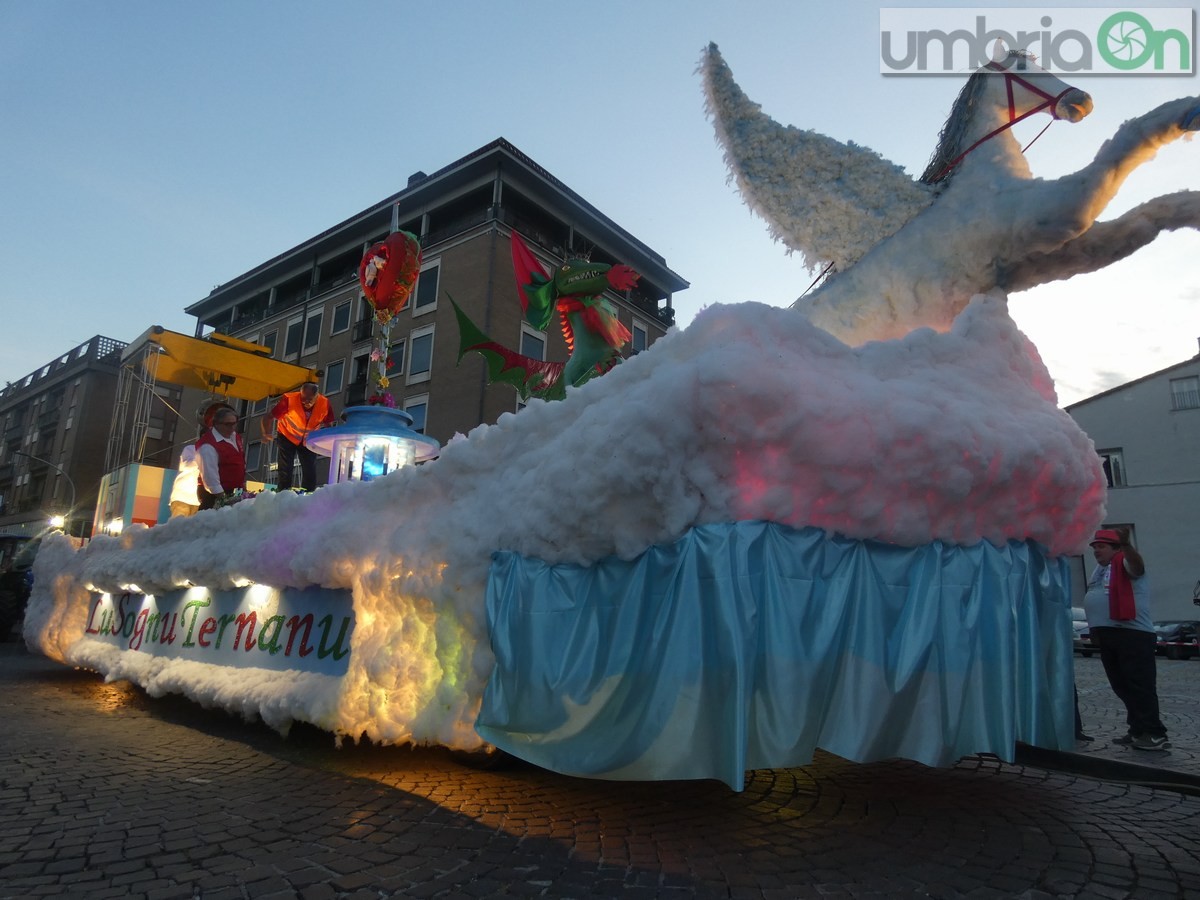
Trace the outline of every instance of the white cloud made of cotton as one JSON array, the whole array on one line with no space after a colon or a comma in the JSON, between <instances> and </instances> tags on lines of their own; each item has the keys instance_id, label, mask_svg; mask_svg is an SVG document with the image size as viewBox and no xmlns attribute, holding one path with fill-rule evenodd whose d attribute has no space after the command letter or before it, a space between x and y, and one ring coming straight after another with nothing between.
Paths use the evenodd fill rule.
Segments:
<instances>
[{"instance_id":1,"label":"white cloud made of cotton","mask_svg":"<svg viewBox=\"0 0 1200 900\"><path fill-rule=\"evenodd\" d=\"M611 555L632 559L653 544L671 542L696 524L761 519L909 546L938 540L961 545L1033 539L1055 554L1080 552L1104 513L1104 479L1091 441L1056 404L1052 382L1033 347L1010 320L1002 295L975 298L945 334L922 328L901 339L848 347L791 311L751 303L710 307L691 324L556 403L539 402L450 442L437 461L370 482L329 485L308 496L264 494L249 502L95 540L77 554L51 546L40 557L26 636L50 655L136 680L153 692L179 690L203 703L260 716L282 730L295 717L345 735L390 743L430 741L467 749L480 746L472 725L492 663L483 604L491 553L508 549L552 563L588 564ZM91 585L112 592L132 583L151 593L191 583L222 589L248 580L277 587L319 585L353 590L356 619L349 671L342 679L286 677L113 652L81 639Z\"/></svg>"}]
</instances>

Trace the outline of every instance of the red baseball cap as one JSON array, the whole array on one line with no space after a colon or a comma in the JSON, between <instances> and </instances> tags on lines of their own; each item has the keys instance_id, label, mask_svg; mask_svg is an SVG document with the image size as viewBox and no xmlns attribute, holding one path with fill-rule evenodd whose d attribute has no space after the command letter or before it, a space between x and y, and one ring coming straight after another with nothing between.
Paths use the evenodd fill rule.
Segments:
<instances>
[{"instance_id":1,"label":"red baseball cap","mask_svg":"<svg viewBox=\"0 0 1200 900\"><path fill-rule=\"evenodd\" d=\"M1120 546L1122 541L1117 531L1112 529L1102 529L1095 532L1094 538L1090 543L1091 547L1097 544L1110 544L1116 546Z\"/></svg>"}]
</instances>

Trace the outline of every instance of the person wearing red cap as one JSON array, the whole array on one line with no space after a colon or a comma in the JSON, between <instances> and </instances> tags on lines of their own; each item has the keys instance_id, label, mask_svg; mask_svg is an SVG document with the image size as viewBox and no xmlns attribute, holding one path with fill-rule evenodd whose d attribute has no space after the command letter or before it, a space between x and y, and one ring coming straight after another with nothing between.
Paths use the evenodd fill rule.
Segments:
<instances>
[{"instance_id":1,"label":"person wearing red cap","mask_svg":"<svg viewBox=\"0 0 1200 900\"><path fill-rule=\"evenodd\" d=\"M284 393L261 422L263 439L270 439L272 426L276 428L275 442L278 453L277 487L280 491L292 489L294 461L298 456L301 470L301 489L310 492L316 489L315 453L306 446L307 435L319 429L337 424L329 400L319 392L316 383L305 383L299 390Z\"/></svg>"},{"instance_id":2,"label":"person wearing red cap","mask_svg":"<svg viewBox=\"0 0 1200 900\"><path fill-rule=\"evenodd\" d=\"M1092 637L1099 649L1101 660L1112 689L1127 709L1127 735L1114 739L1113 744L1130 746L1139 750L1162 751L1170 748L1166 729L1161 721L1156 685L1156 637L1152 622L1144 560L1130 542L1128 529L1101 529L1095 533L1091 546L1097 565L1087 583L1084 608Z\"/></svg>"}]
</instances>

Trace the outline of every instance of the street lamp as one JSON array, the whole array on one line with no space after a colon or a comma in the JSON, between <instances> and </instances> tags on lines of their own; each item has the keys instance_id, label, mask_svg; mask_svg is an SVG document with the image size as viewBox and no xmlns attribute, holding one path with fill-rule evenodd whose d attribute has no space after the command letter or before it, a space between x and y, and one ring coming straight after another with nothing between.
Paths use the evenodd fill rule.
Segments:
<instances>
[{"instance_id":1,"label":"street lamp","mask_svg":"<svg viewBox=\"0 0 1200 900\"><path fill-rule=\"evenodd\" d=\"M61 527L66 524L70 516L74 511L76 496L76 489L73 481L67 472L59 466L45 459L21 450L13 450L12 452L18 455L24 456L30 459L44 464L54 469L58 472L66 479L70 492L70 500L67 513L63 518L62 525L54 527Z\"/></svg>"}]
</instances>

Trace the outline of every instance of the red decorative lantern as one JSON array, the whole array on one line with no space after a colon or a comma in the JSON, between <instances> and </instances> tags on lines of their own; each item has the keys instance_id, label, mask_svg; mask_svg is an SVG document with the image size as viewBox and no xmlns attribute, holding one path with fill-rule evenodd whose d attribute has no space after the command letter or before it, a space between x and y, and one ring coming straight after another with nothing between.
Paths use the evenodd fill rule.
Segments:
<instances>
[{"instance_id":1,"label":"red decorative lantern","mask_svg":"<svg viewBox=\"0 0 1200 900\"><path fill-rule=\"evenodd\" d=\"M419 276L422 256L420 244L415 236L405 231L391 233L384 241L375 244L367 250L359 266L359 279L363 292L376 311L376 317L384 323L404 308Z\"/></svg>"}]
</instances>

